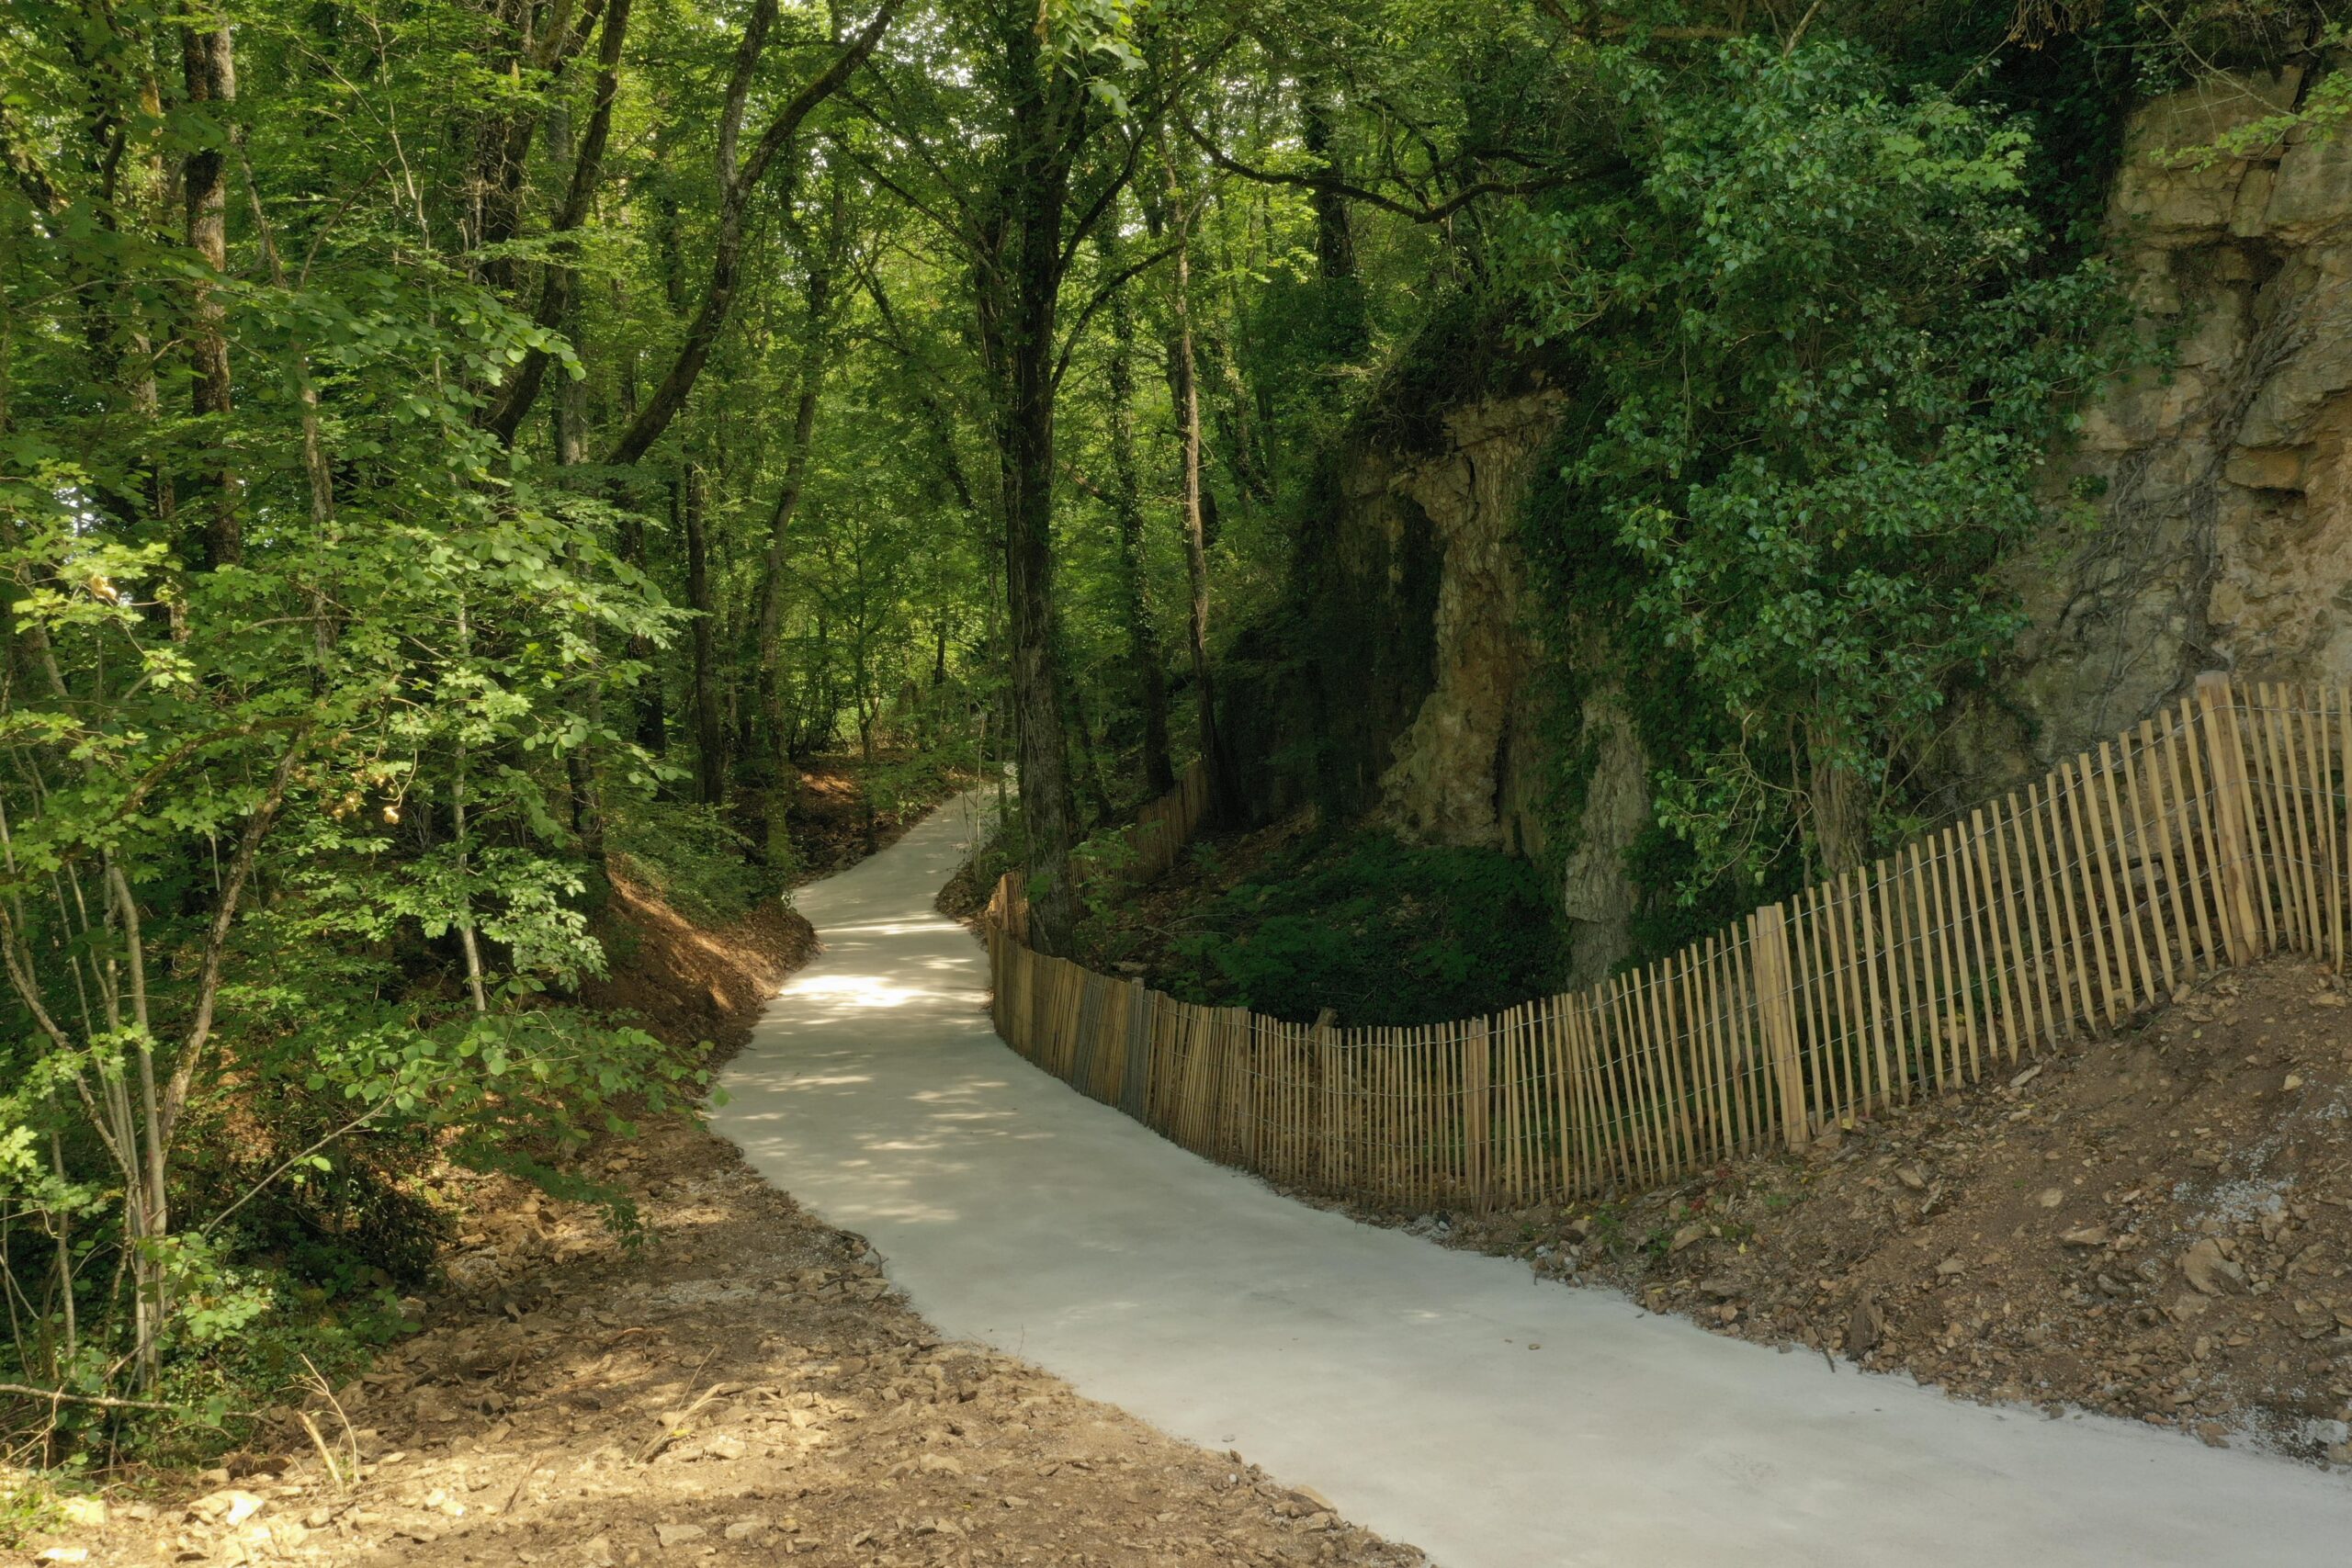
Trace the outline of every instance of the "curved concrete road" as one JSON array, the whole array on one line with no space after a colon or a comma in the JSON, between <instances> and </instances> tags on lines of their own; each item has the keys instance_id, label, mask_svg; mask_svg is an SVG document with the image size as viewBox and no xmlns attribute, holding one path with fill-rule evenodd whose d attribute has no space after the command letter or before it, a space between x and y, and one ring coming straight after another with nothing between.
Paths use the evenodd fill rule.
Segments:
<instances>
[{"instance_id":1,"label":"curved concrete road","mask_svg":"<svg viewBox=\"0 0 2352 1568\"><path fill-rule=\"evenodd\" d=\"M1182 1438L1241 1451L1285 1482L1317 1487L1349 1517L1455 1568L1718 1564L2339 1565L2352 1561L2352 1485L2319 1472L2123 1424L1963 1406L1915 1385L1714 1336L1602 1292L1535 1283L1522 1264L1463 1254L1302 1206L1182 1151L1030 1066L994 1037L984 1010L985 957L967 932L932 912L932 897L967 852L978 807L969 796L935 815L892 849L801 894L827 950L793 978L723 1079L731 1100L712 1120L765 1177L882 1251L892 1276L939 1329L1017 1353Z\"/></svg>"}]
</instances>

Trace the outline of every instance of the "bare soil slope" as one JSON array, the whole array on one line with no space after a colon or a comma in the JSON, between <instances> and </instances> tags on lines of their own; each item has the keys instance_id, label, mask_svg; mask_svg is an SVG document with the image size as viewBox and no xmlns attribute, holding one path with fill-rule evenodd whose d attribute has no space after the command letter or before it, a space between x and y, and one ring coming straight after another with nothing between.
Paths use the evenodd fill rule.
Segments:
<instances>
[{"instance_id":1,"label":"bare soil slope","mask_svg":"<svg viewBox=\"0 0 2352 1568\"><path fill-rule=\"evenodd\" d=\"M2079 1043L1951 1097L1917 1102L1826 1140L1806 1156L1753 1159L1626 1203L1413 1221L1458 1243L1528 1257L1539 1275L1621 1285L1653 1309L1681 1312L1722 1331L1903 1371L1971 1399L2086 1408L2190 1430L2214 1444L2253 1442L2320 1462L2352 1463L2345 1422L2352 1416L2352 1011L2338 976L2285 958L2207 981L2158 1015L2110 1039Z\"/></svg>"},{"instance_id":2,"label":"bare soil slope","mask_svg":"<svg viewBox=\"0 0 2352 1568\"><path fill-rule=\"evenodd\" d=\"M594 1151L585 1170L637 1195L650 1239L625 1248L586 1206L554 1202L503 1179L473 1179L448 1291L426 1305L427 1327L349 1386L307 1404L334 1469L290 1411L266 1438L191 1488L170 1477L118 1488L108 1517L30 1543L84 1562L552 1563L589 1568L673 1561L766 1562L780 1556L858 1564L1421 1563L1421 1555L1345 1526L1314 1493L1284 1489L1237 1458L1187 1447L1011 1358L939 1338L896 1294L862 1237L824 1225L762 1181L701 1126L673 1122ZM726 931L697 931L638 887L622 886L613 913L630 927L601 1002L635 1009L673 1042L737 1048L775 983L814 948L807 922L778 908Z\"/></svg>"}]
</instances>

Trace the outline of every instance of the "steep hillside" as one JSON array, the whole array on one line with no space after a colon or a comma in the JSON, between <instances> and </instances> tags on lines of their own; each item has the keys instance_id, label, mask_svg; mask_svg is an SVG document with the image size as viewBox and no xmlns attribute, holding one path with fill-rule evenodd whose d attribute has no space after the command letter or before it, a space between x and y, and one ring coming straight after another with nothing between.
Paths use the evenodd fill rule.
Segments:
<instances>
[{"instance_id":1,"label":"steep hillside","mask_svg":"<svg viewBox=\"0 0 2352 1568\"><path fill-rule=\"evenodd\" d=\"M1985 798L2178 698L2199 671L2230 667L2245 680L2343 680L2352 675L2352 486L2345 460L2352 388L2352 139L2295 135L2253 157L2208 161L2187 152L2298 99L2305 73L2216 76L2147 104L2132 118L2103 221L2113 266L2128 291L2138 364L2089 400L2075 449L2057 455L2048 479L2049 526L2003 570L2022 605L2025 627L1905 764L1905 788L1928 818ZM1378 404L1412 415L1363 420L1300 532L1291 600L1238 640L1231 721L1253 818L1271 822L1307 800L1428 842L1499 847L1535 857L1554 876L1573 931L1571 975L1589 980L1648 942L1672 894L1627 865L1653 828L1657 709L1715 706L1707 690L1649 694L1645 727L1602 626L1561 618L1539 600L1522 534L1528 502L1552 468L1572 457L1577 392L1503 347L1507 328L1440 320Z\"/></svg>"},{"instance_id":2,"label":"steep hillside","mask_svg":"<svg viewBox=\"0 0 2352 1568\"><path fill-rule=\"evenodd\" d=\"M1626 1202L1418 1221L1444 1240L1526 1258L1540 1278L1617 1284L1655 1310L1680 1312L1721 1332L1902 1372L1969 1399L2096 1411L2191 1431L2216 1446L2250 1443L2309 1459L2352 1465L2352 1157L2341 1133L2352 1107L2352 1031L2341 978L2301 960L2283 959L2202 984L2165 1012L2118 1038L2075 1044L1952 1099L1917 1102L1821 1141L1805 1156L1747 1160Z\"/></svg>"}]
</instances>

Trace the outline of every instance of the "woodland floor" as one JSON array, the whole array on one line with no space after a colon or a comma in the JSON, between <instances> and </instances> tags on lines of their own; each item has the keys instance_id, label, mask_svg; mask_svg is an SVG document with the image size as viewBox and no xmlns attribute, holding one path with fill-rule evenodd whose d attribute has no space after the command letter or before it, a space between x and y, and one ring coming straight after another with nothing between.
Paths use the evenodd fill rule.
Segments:
<instances>
[{"instance_id":1,"label":"woodland floor","mask_svg":"<svg viewBox=\"0 0 2352 1568\"><path fill-rule=\"evenodd\" d=\"M1269 861L1315 831L1318 818L1312 810L1295 813L1272 825L1240 833L1220 834L1200 840L1193 852L1179 858L1168 873L1145 886L1124 889L1115 906L1084 923L1079 934L1084 947L1081 961L1102 971L1152 985L1164 985L1169 971L1179 964L1174 944L1198 928L1199 908L1260 873ZM944 887L934 905L942 914L972 926L978 919L990 889L977 885L969 866Z\"/></svg>"},{"instance_id":2,"label":"woodland floor","mask_svg":"<svg viewBox=\"0 0 2352 1568\"><path fill-rule=\"evenodd\" d=\"M895 842L941 799L978 781L976 775L954 773L944 778L935 797L912 797L896 811L876 811L868 803L860 781L866 768L854 759L814 758L800 763L794 799L787 818L797 865L797 881L803 883L835 874ZM760 831L759 813L751 812L739 826L750 836Z\"/></svg>"},{"instance_id":3,"label":"woodland floor","mask_svg":"<svg viewBox=\"0 0 2352 1568\"><path fill-rule=\"evenodd\" d=\"M589 1207L551 1201L504 1179L471 1179L447 1290L424 1304L425 1326L328 1401L307 1406L341 1472L332 1474L292 1415L205 1477L152 1476L114 1488L104 1516L27 1543L31 1560L97 1563L209 1562L627 1564L789 1558L856 1564L1422 1563L1422 1556L1344 1525L1317 1494L1282 1487L1238 1458L1186 1446L1010 1357L940 1338L894 1292L861 1237L823 1224L748 1170L732 1147L698 1126L673 1122L591 1151L585 1171L633 1194L648 1231L641 1246L624 1247ZM599 1001L640 1011L665 1038L738 1048L775 985L815 946L806 922L780 909L729 931L700 931L627 885L616 899L633 932Z\"/></svg>"},{"instance_id":4,"label":"woodland floor","mask_svg":"<svg viewBox=\"0 0 2352 1568\"><path fill-rule=\"evenodd\" d=\"M427 1304L426 1327L311 1414L342 1472L332 1475L291 1418L201 1479L160 1476L116 1488L107 1517L28 1544L64 1562L619 1564L797 1557L840 1563L1420 1563L1420 1555L1344 1525L1315 1493L1284 1488L1237 1458L1183 1445L1007 1356L942 1339L898 1297L861 1238L814 1220L698 1125L670 1123L592 1152L587 1171L635 1195L649 1234L624 1247L588 1207L551 1201L500 1178L473 1180L447 1291ZM1525 1258L1539 1278L1611 1286L1722 1332L1931 1383L1966 1399L2102 1411L2324 1464L2352 1464L2352 1008L2336 976L2289 958L2206 980L2137 1026L1990 1074L1979 1087L1864 1121L1804 1156L1747 1159L1636 1200L1486 1213L1374 1216L1462 1247ZM639 1010L668 1039L736 1048L775 984L814 949L807 924L780 908L725 932L698 930L626 883L616 902L630 931L600 1002Z\"/></svg>"},{"instance_id":5,"label":"woodland floor","mask_svg":"<svg viewBox=\"0 0 2352 1568\"><path fill-rule=\"evenodd\" d=\"M2086 1409L2190 1431L2214 1445L2253 1445L2325 1464L2352 1466L2352 1014L2341 979L2304 960L2281 958L2206 980L2139 1025L1989 1074L1979 1087L1863 1122L1800 1156L1745 1160L1627 1202L1402 1220L1452 1245L1526 1258L1539 1276L1619 1287L1653 1310L1679 1312L1717 1331L1912 1376L1966 1399Z\"/></svg>"}]
</instances>

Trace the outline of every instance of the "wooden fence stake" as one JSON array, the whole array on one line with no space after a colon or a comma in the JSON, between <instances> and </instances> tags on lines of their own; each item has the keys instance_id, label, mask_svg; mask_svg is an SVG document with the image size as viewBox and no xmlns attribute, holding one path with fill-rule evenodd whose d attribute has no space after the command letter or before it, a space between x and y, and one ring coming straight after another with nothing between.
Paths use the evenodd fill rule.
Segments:
<instances>
[{"instance_id":1,"label":"wooden fence stake","mask_svg":"<svg viewBox=\"0 0 2352 1568\"><path fill-rule=\"evenodd\" d=\"M2222 895L2220 901L2226 942L2233 964L2250 963L2259 951L2258 930L2249 870L2256 863L2252 837L2253 796L2245 771L2230 678L2218 671L2199 675L2195 686L2201 719L2200 731L2211 781Z\"/></svg>"},{"instance_id":2,"label":"wooden fence stake","mask_svg":"<svg viewBox=\"0 0 2352 1568\"><path fill-rule=\"evenodd\" d=\"M1759 1010L1766 1048L1780 1091L1782 1131L1791 1150L1804 1150L1810 1143L1810 1129L1805 1105L1792 987L1794 977L1789 953L1784 909L1776 902L1759 908L1749 917L1750 947L1755 958Z\"/></svg>"}]
</instances>

